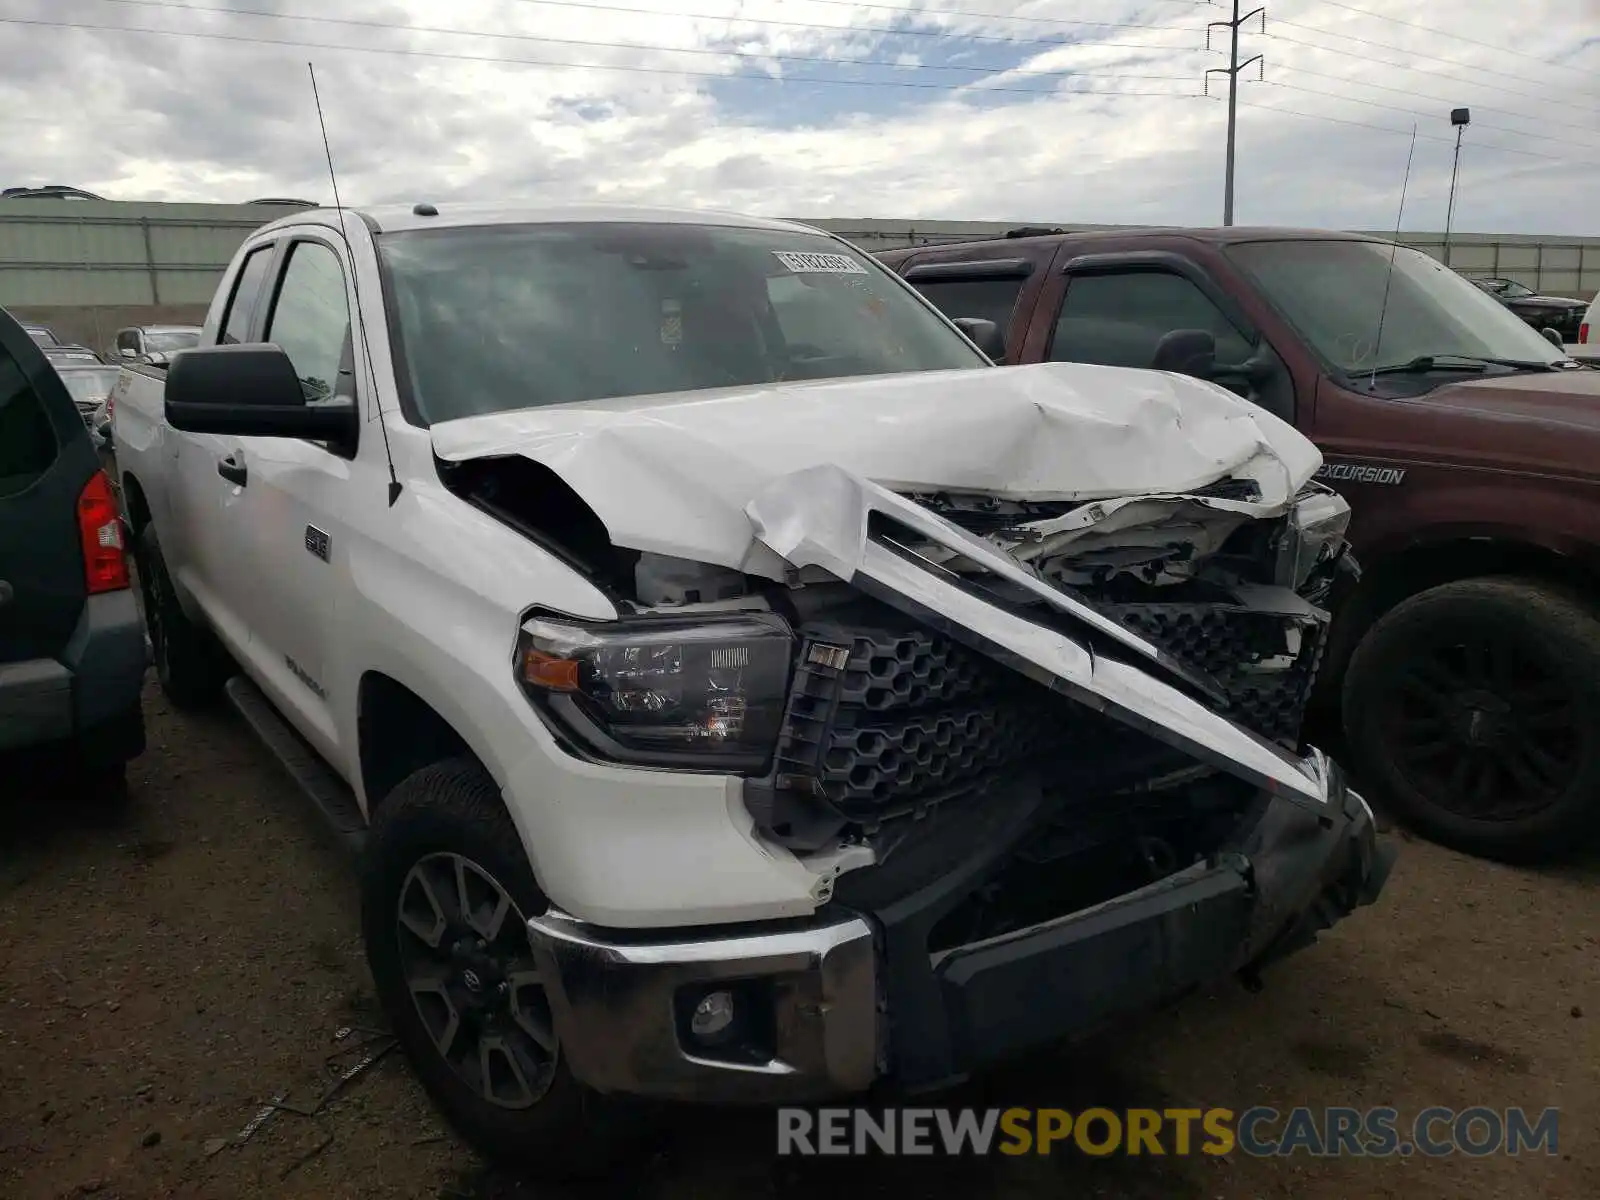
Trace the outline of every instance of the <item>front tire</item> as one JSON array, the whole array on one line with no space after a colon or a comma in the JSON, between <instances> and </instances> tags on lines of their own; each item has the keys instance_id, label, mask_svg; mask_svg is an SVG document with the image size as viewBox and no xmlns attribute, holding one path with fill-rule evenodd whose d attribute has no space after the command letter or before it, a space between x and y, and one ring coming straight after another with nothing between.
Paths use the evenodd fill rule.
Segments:
<instances>
[{"instance_id":1,"label":"front tire","mask_svg":"<svg viewBox=\"0 0 1600 1200\"><path fill-rule=\"evenodd\" d=\"M1600 832L1600 669L1600 616L1577 599L1551 587L1513 578L1478 578L1442 585L1408 598L1377 620L1350 659L1343 686L1342 712L1355 774L1376 800L1425 836L1466 853L1510 860L1548 859L1572 852Z\"/></svg>"},{"instance_id":2,"label":"front tire","mask_svg":"<svg viewBox=\"0 0 1600 1200\"><path fill-rule=\"evenodd\" d=\"M378 997L398 1040L435 1105L468 1142L488 1157L557 1178L608 1174L636 1139L631 1110L583 1087L566 1068L528 942L524 921L547 907L494 782L476 761L457 759L422 767L383 799L371 830L362 875L362 922L367 955Z\"/></svg>"}]
</instances>

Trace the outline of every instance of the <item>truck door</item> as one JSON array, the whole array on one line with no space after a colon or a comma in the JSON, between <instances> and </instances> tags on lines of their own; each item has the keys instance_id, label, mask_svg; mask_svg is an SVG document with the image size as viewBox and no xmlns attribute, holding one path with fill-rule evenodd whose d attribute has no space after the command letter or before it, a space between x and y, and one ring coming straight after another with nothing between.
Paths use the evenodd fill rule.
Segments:
<instances>
[{"instance_id":1,"label":"truck door","mask_svg":"<svg viewBox=\"0 0 1600 1200\"><path fill-rule=\"evenodd\" d=\"M240 593L233 583L241 568L239 547L229 534L229 513L243 502L230 464L239 446L239 438L176 431L169 427L165 434L175 460L171 466L169 500L171 521L161 530L163 556L180 592L194 600L230 650L241 658L248 657L249 626L240 607ZM243 261L218 326L218 344L233 344L251 340L277 243L268 242L252 250Z\"/></svg>"},{"instance_id":2,"label":"truck door","mask_svg":"<svg viewBox=\"0 0 1600 1200\"><path fill-rule=\"evenodd\" d=\"M347 524L339 515L349 507L352 459L324 444L293 438L234 437L229 458L239 502L226 511L223 534L233 551L228 586L250 632L249 655L257 683L324 756L339 762L338 737L330 705L334 698L327 670L329 640L335 625L336 578L347 571ZM308 404L357 403L346 265L332 233L296 232L274 264L274 276L263 292L267 306L256 340L277 344L293 363Z\"/></svg>"},{"instance_id":3,"label":"truck door","mask_svg":"<svg viewBox=\"0 0 1600 1200\"><path fill-rule=\"evenodd\" d=\"M1165 251L1078 255L1066 248L1067 261L1058 273L1059 282L1041 303L1036 327L1049 321L1037 355L1043 360L1145 368L1156 366L1156 348L1165 335L1176 330L1202 330L1214 336L1218 371L1213 380L1294 424L1296 412L1295 385L1287 364L1226 293L1200 266L1178 254Z\"/></svg>"}]
</instances>

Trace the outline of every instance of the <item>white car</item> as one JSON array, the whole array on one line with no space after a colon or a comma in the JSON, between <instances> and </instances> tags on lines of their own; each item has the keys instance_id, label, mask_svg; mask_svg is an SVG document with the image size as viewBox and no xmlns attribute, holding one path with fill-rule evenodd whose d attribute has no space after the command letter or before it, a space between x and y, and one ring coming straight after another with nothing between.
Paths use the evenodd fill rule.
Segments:
<instances>
[{"instance_id":1,"label":"white car","mask_svg":"<svg viewBox=\"0 0 1600 1200\"><path fill-rule=\"evenodd\" d=\"M483 1152L550 1170L605 1169L632 1129L619 1097L798 1103L890 1083L929 1087L1237 970L1247 977L1378 894L1391 861L1363 801L1299 731L1345 553L1346 504L1312 480L1321 456L1299 432L1215 385L1174 374L1063 364L998 369L917 293L850 244L794 223L660 210L417 207L303 211L252 232L221 281L199 344L161 372L127 367L115 393L113 433L160 679L175 704L199 704L223 691L362 853L363 931L378 995L419 1076L448 1118Z\"/></svg>"},{"instance_id":2,"label":"white car","mask_svg":"<svg viewBox=\"0 0 1600 1200\"><path fill-rule=\"evenodd\" d=\"M1579 325L1577 344L1566 348L1570 356L1580 361L1591 362L1600 365L1600 293L1590 303Z\"/></svg>"}]
</instances>

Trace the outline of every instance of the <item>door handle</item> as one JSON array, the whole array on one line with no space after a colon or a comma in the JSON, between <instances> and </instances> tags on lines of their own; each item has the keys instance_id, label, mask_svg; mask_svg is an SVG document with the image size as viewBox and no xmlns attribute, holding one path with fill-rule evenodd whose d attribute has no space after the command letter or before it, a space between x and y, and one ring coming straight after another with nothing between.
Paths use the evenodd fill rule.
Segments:
<instances>
[{"instance_id":1,"label":"door handle","mask_svg":"<svg viewBox=\"0 0 1600 1200\"><path fill-rule=\"evenodd\" d=\"M217 471L220 476L242 487L247 485L248 479L248 472L246 466L240 460L241 456L237 452L218 461Z\"/></svg>"}]
</instances>

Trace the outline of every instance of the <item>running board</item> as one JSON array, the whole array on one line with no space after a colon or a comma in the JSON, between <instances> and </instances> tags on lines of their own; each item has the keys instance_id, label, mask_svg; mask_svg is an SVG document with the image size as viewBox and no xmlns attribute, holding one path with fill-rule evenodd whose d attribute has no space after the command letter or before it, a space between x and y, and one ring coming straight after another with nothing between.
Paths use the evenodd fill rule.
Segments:
<instances>
[{"instance_id":1,"label":"running board","mask_svg":"<svg viewBox=\"0 0 1600 1200\"><path fill-rule=\"evenodd\" d=\"M257 686L242 675L234 675L223 685L228 700L258 737L274 755L291 778L311 800L348 851L359 855L364 847L368 829L352 789L331 770L317 753L284 719Z\"/></svg>"}]
</instances>

